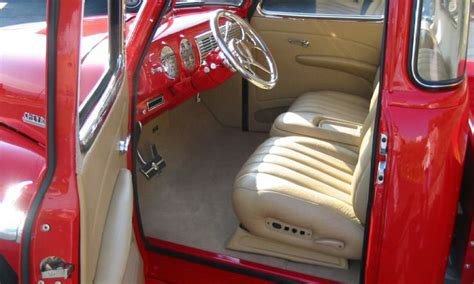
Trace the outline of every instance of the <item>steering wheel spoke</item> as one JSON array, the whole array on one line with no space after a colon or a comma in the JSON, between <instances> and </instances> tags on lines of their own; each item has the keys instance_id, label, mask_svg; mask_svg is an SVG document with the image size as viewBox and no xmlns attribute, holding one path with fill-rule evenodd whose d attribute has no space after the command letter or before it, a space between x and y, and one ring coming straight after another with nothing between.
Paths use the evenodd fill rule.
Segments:
<instances>
[{"instance_id":1,"label":"steering wheel spoke","mask_svg":"<svg viewBox=\"0 0 474 284\"><path fill-rule=\"evenodd\" d=\"M278 79L278 74L275 62L269 50L266 46L261 37L251 28L247 22L232 12L224 10L215 11L210 20L211 30L218 46L230 65L245 78L258 87L264 89L270 89L274 87ZM256 60L255 54L259 53L264 57L266 64L263 64ZM270 76L261 77L262 73L256 71L259 70ZM240 29L240 35L235 33L235 29ZM264 79L264 77L269 77L269 79Z\"/></svg>"},{"instance_id":2,"label":"steering wheel spoke","mask_svg":"<svg viewBox=\"0 0 474 284\"><path fill-rule=\"evenodd\" d=\"M226 21L224 28L224 41L227 43L229 40L229 35L231 28L232 23L230 21Z\"/></svg>"},{"instance_id":3,"label":"steering wheel spoke","mask_svg":"<svg viewBox=\"0 0 474 284\"><path fill-rule=\"evenodd\" d=\"M251 63L251 65L256 67L263 71L264 72L270 75L271 75L271 71L267 68L258 62L256 61L255 61Z\"/></svg>"}]
</instances>

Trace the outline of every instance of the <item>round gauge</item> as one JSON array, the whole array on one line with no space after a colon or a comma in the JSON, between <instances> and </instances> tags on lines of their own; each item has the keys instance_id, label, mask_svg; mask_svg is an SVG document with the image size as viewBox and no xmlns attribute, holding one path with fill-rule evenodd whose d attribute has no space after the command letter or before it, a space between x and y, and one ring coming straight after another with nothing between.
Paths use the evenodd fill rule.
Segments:
<instances>
[{"instance_id":1,"label":"round gauge","mask_svg":"<svg viewBox=\"0 0 474 284\"><path fill-rule=\"evenodd\" d=\"M196 64L195 58L195 54L190 41L185 38L181 40L180 45L180 51L181 59L186 70L192 70L195 68Z\"/></svg>"},{"instance_id":2,"label":"round gauge","mask_svg":"<svg viewBox=\"0 0 474 284\"><path fill-rule=\"evenodd\" d=\"M161 64L165 73L170 79L174 79L176 78L178 74L178 70L177 61L175 54L171 47L167 46L164 46L161 52L160 58L161 62Z\"/></svg>"}]
</instances>

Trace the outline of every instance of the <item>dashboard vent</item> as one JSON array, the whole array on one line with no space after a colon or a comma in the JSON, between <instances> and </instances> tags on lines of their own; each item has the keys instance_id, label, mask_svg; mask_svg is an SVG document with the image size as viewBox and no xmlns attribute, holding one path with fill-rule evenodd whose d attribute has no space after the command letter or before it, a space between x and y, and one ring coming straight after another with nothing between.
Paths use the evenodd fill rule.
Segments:
<instances>
[{"instance_id":1,"label":"dashboard vent","mask_svg":"<svg viewBox=\"0 0 474 284\"><path fill-rule=\"evenodd\" d=\"M206 56L208 55L217 48L217 43L213 36L211 31L206 32L195 37L196 44L198 48L200 57L201 63L205 60ZM233 22L230 27L229 36L228 34L229 39L236 38L241 38L241 31L238 25ZM221 26L220 29L223 36L225 31L225 26Z\"/></svg>"}]
</instances>

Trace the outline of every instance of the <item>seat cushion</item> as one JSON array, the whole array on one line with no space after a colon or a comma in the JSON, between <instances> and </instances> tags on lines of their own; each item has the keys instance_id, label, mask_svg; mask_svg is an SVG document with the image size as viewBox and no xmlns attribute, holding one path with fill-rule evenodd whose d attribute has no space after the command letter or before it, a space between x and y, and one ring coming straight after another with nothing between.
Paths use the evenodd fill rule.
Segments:
<instances>
[{"instance_id":1,"label":"seat cushion","mask_svg":"<svg viewBox=\"0 0 474 284\"><path fill-rule=\"evenodd\" d=\"M271 136L284 136L299 135L317 138L356 146L360 144L360 137L359 132L369 111L370 100L354 95L332 91L320 91L318 92L311 92L298 97L286 113L279 115L275 121L270 132Z\"/></svg>"},{"instance_id":2,"label":"seat cushion","mask_svg":"<svg viewBox=\"0 0 474 284\"><path fill-rule=\"evenodd\" d=\"M358 159L358 153L332 143L308 137L290 136L286 137L271 137L258 148L244 165L235 180L233 200L235 212L242 224L251 234L330 255L346 258L357 259L361 256L364 230L353 209L351 184Z\"/></svg>"}]
</instances>

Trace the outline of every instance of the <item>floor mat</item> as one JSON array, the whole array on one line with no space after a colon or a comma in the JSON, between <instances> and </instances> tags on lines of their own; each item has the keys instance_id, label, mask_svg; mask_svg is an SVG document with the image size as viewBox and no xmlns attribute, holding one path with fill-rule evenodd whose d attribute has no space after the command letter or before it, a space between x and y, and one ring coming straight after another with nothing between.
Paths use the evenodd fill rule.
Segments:
<instances>
[{"instance_id":1,"label":"floor mat","mask_svg":"<svg viewBox=\"0 0 474 284\"><path fill-rule=\"evenodd\" d=\"M145 158L150 152L149 146L153 143L157 146L158 152L165 160L167 165L161 174L148 181L139 173L138 182L140 208L145 235L164 240L209 251L228 255L255 262L303 273L350 283L358 282L359 262L351 262L349 271L297 263L277 258L228 250L224 248L238 225L238 221L233 211L232 204L233 180L243 164L254 150L269 136L265 133L244 132L239 129L224 127L219 124L202 103L189 101L174 110L170 111L144 126L139 148Z\"/></svg>"}]
</instances>

